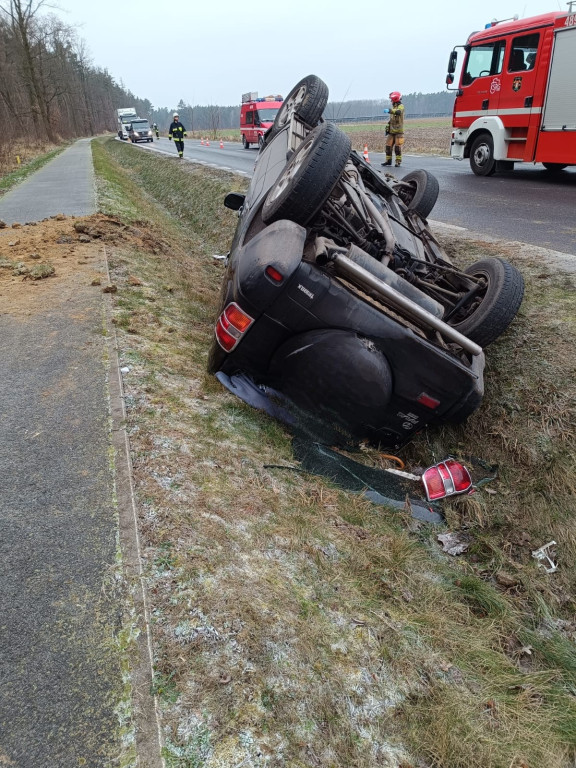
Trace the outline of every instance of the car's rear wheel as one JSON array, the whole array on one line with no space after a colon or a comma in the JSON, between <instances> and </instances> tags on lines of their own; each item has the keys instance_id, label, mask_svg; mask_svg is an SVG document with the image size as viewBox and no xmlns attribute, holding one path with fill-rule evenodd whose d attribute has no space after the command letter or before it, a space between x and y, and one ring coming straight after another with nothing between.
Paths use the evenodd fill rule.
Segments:
<instances>
[{"instance_id":1,"label":"car's rear wheel","mask_svg":"<svg viewBox=\"0 0 576 768\"><path fill-rule=\"evenodd\" d=\"M524 292L524 281L520 272L504 259L497 258L480 260L465 269L465 273L482 280L480 291L452 317L448 321L450 325L484 348L494 341L507 329L519 310Z\"/></svg>"},{"instance_id":2,"label":"car's rear wheel","mask_svg":"<svg viewBox=\"0 0 576 768\"><path fill-rule=\"evenodd\" d=\"M349 137L331 123L323 123L310 132L291 157L281 175L269 191L262 210L262 218L266 224L282 219L288 219L305 227L322 208L340 177L350 155L351 145Z\"/></svg>"},{"instance_id":3,"label":"car's rear wheel","mask_svg":"<svg viewBox=\"0 0 576 768\"><path fill-rule=\"evenodd\" d=\"M419 213L422 217L427 218L434 207L438 197L439 191L439 183L435 176L425 170L421 169L409 173L401 179L404 186L400 187L398 191L399 196L405 203L409 210L413 210Z\"/></svg>"},{"instance_id":4,"label":"car's rear wheel","mask_svg":"<svg viewBox=\"0 0 576 768\"><path fill-rule=\"evenodd\" d=\"M244 135L242 135L242 144L244 149L249 149L250 145L250 143L246 140L246 136Z\"/></svg>"},{"instance_id":5,"label":"car's rear wheel","mask_svg":"<svg viewBox=\"0 0 576 768\"><path fill-rule=\"evenodd\" d=\"M299 120L311 127L316 126L322 115L328 101L328 87L320 78L310 74L297 83L284 100L276 116L271 132L276 134L289 122L293 115Z\"/></svg>"}]
</instances>

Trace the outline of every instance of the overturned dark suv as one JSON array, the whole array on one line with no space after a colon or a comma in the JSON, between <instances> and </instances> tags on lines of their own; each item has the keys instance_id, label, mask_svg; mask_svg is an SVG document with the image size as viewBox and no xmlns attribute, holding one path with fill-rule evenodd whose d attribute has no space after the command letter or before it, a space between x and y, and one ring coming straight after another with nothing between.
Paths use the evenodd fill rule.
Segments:
<instances>
[{"instance_id":1,"label":"overturned dark suv","mask_svg":"<svg viewBox=\"0 0 576 768\"><path fill-rule=\"evenodd\" d=\"M237 396L289 423L306 425L319 440L367 441L396 449L428 424L462 420L479 407L483 394L484 348L506 330L520 307L524 288L521 274L504 259L484 259L462 270L453 265L430 231L426 220L438 197L438 181L426 170L413 171L400 180L380 174L352 149L347 135L321 118L328 99L328 88L317 76L308 76L298 83L285 100L261 147L247 196L229 193L224 204L239 211L239 221L229 255L208 369Z\"/></svg>"}]
</instances>

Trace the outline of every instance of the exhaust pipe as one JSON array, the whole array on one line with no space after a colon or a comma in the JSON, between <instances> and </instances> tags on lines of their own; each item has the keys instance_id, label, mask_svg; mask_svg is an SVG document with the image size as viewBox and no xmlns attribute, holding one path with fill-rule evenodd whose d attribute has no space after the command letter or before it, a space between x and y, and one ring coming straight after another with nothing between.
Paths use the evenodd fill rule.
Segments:
<instances>
[{"instance_id":1,"label":"exhaust pipe","mask_svg":"<svg viewBox=\"0 0 576 768\"><path fill-rule=\"evenodd\" d=\"M465 351L475 356L481 355L483 351L481 347L428 311L370 272L347 256L336 253L326 253L322 255L333 263L339 273L361 287L374 291L394 308L411 320L417 323L422 323L426 326L438 332L451 341L457 344Z\"/></svg>"}]
</instances>

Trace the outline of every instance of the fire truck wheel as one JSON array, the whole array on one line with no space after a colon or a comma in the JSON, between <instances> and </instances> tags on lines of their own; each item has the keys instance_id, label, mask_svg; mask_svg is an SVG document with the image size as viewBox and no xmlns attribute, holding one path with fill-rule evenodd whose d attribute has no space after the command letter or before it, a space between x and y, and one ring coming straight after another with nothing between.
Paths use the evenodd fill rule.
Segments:
<instances>
[{"instance_id":1,"label":"fire truck wheel","mask_svg":"<svg viewBox=\"0 0 576 768\"><path fill-rule=\"evenodd\" d=\"M472 144L470 151L470 165L472 170L476 175L483 176L488 176L493 174L496 169L496 162L494 158L494 154L493 139L489 133L484 132L478 135Z\"/></svg>"},{"instance_id":2,"label":"fire truck wheel","mask_svg":"<svg viewBox=\"0 0 576 768\"><path fill-rule=\"evenodd\" d=\"M473 297L469 303L464 305L453 318L449 320L449 324L482 347L486 347L500 336L508 327L516 315L521 304L524 292L524 281L520 272L506 260L498 258L489 258L477 262L464 269L467 274L483 280L482 289Z\"/></svg>"},{"instance_id":3,"label":"fire truck wheel","mask_svg":"<svg viewBox=\"0 0 576 768\"><path fill-rule=\"evenodd\" d=\"M437 200L439 192L439 183L435 176L423 169L419 169L409 173L402 178L402 186L398 189L398 193L409 209L418 212L424 219L428 216L432 210Z\"/></svg>"},{"instance_id":4,"label":"fire truck wheel","mask_svg":"<svg viewBox=\"0 0 576 768\"><path fill-rule=\"evenodd\" d=\"M287 219L305 227L322 208L340 177L349 158L351 147L350 138L333 124L326 122L321 124L311 131L291 157L280 176L269 191L262 210L263 222L270 223L282 219Z\"/></svg>"},{"instance_id":5,"label":"fire truck wheel","mask_svg":"<svg viewBox=\"0 0 576 768\"><path fill-rule=\"evenodd\" d=\"M260 135L259 137L258 144L260 149L262 149L265 143L265 140L263 135Z\"/></svg>"},{"instance_id":6,"label":"fire truck wheel","mask_svg":"<svg viewBox=\"0 0 576 768\"><path fill-rule=\"evenodd\" d=\"M242 135L242 144L244 149L249 149L250 145L250 143L246 140L246 136L244 135Z\"/></svg>"},{"instance_id":7,"label":"fire truck wheel","mask_svg":"<svg viewBox=\"0 0 576 768\"><path fill-rule=\"evenodd\" d=\"M316 126L322 115L328 101L328 87L320 78L314 75L309 75L297 83L284 100L277 114L270 132L272 136L282 129L290 120L293 114L302 122L312 127Z\"/></svg>"},{"instance_id":8,"label":"fire truck wheel","mask_svg":"<svg viewBox=\"0 0 576 768\"><path fill-rule=\"evenodd\" d=\"M543 164L547 171L553 172L558 172L566 168L567 164L545 162Z\"/></svg>"}]
</instances>

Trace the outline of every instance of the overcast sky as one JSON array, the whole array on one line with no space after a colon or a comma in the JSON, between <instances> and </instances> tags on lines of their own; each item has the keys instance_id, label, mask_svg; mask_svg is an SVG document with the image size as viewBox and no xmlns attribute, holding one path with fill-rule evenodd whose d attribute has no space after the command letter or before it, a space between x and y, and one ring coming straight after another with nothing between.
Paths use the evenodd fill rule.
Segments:
<instances>
[{"instance_id":1,"label":"overcast sky","mask_svg":"<svg viewBox=\"0 0 576 768\"><path fill-rule=\"evenodd\" d=\"M453 46L464 43L469 33L481 29L494 18L527 17L556 10L567 11L565 0L487 0L469 5L448 0L413 0L409 2L386 3L381 0L358 0L344 3L339 0L289 0L252 3L237 0L64 0L48 0L43 11L56 13L85 40L94 65L108 70L112 76L140 98L149 98L154 106L174 108L180 99L193 105L217 104L222 106L239 104L243 92L256 91L262 96L275 92L284 95L305 75L316 74L328 84L331 101L386 98L391 90L428 93L444 90L448 56ZM54 2L60 9L46 7Z\"/></svg>"}]
</instances>

